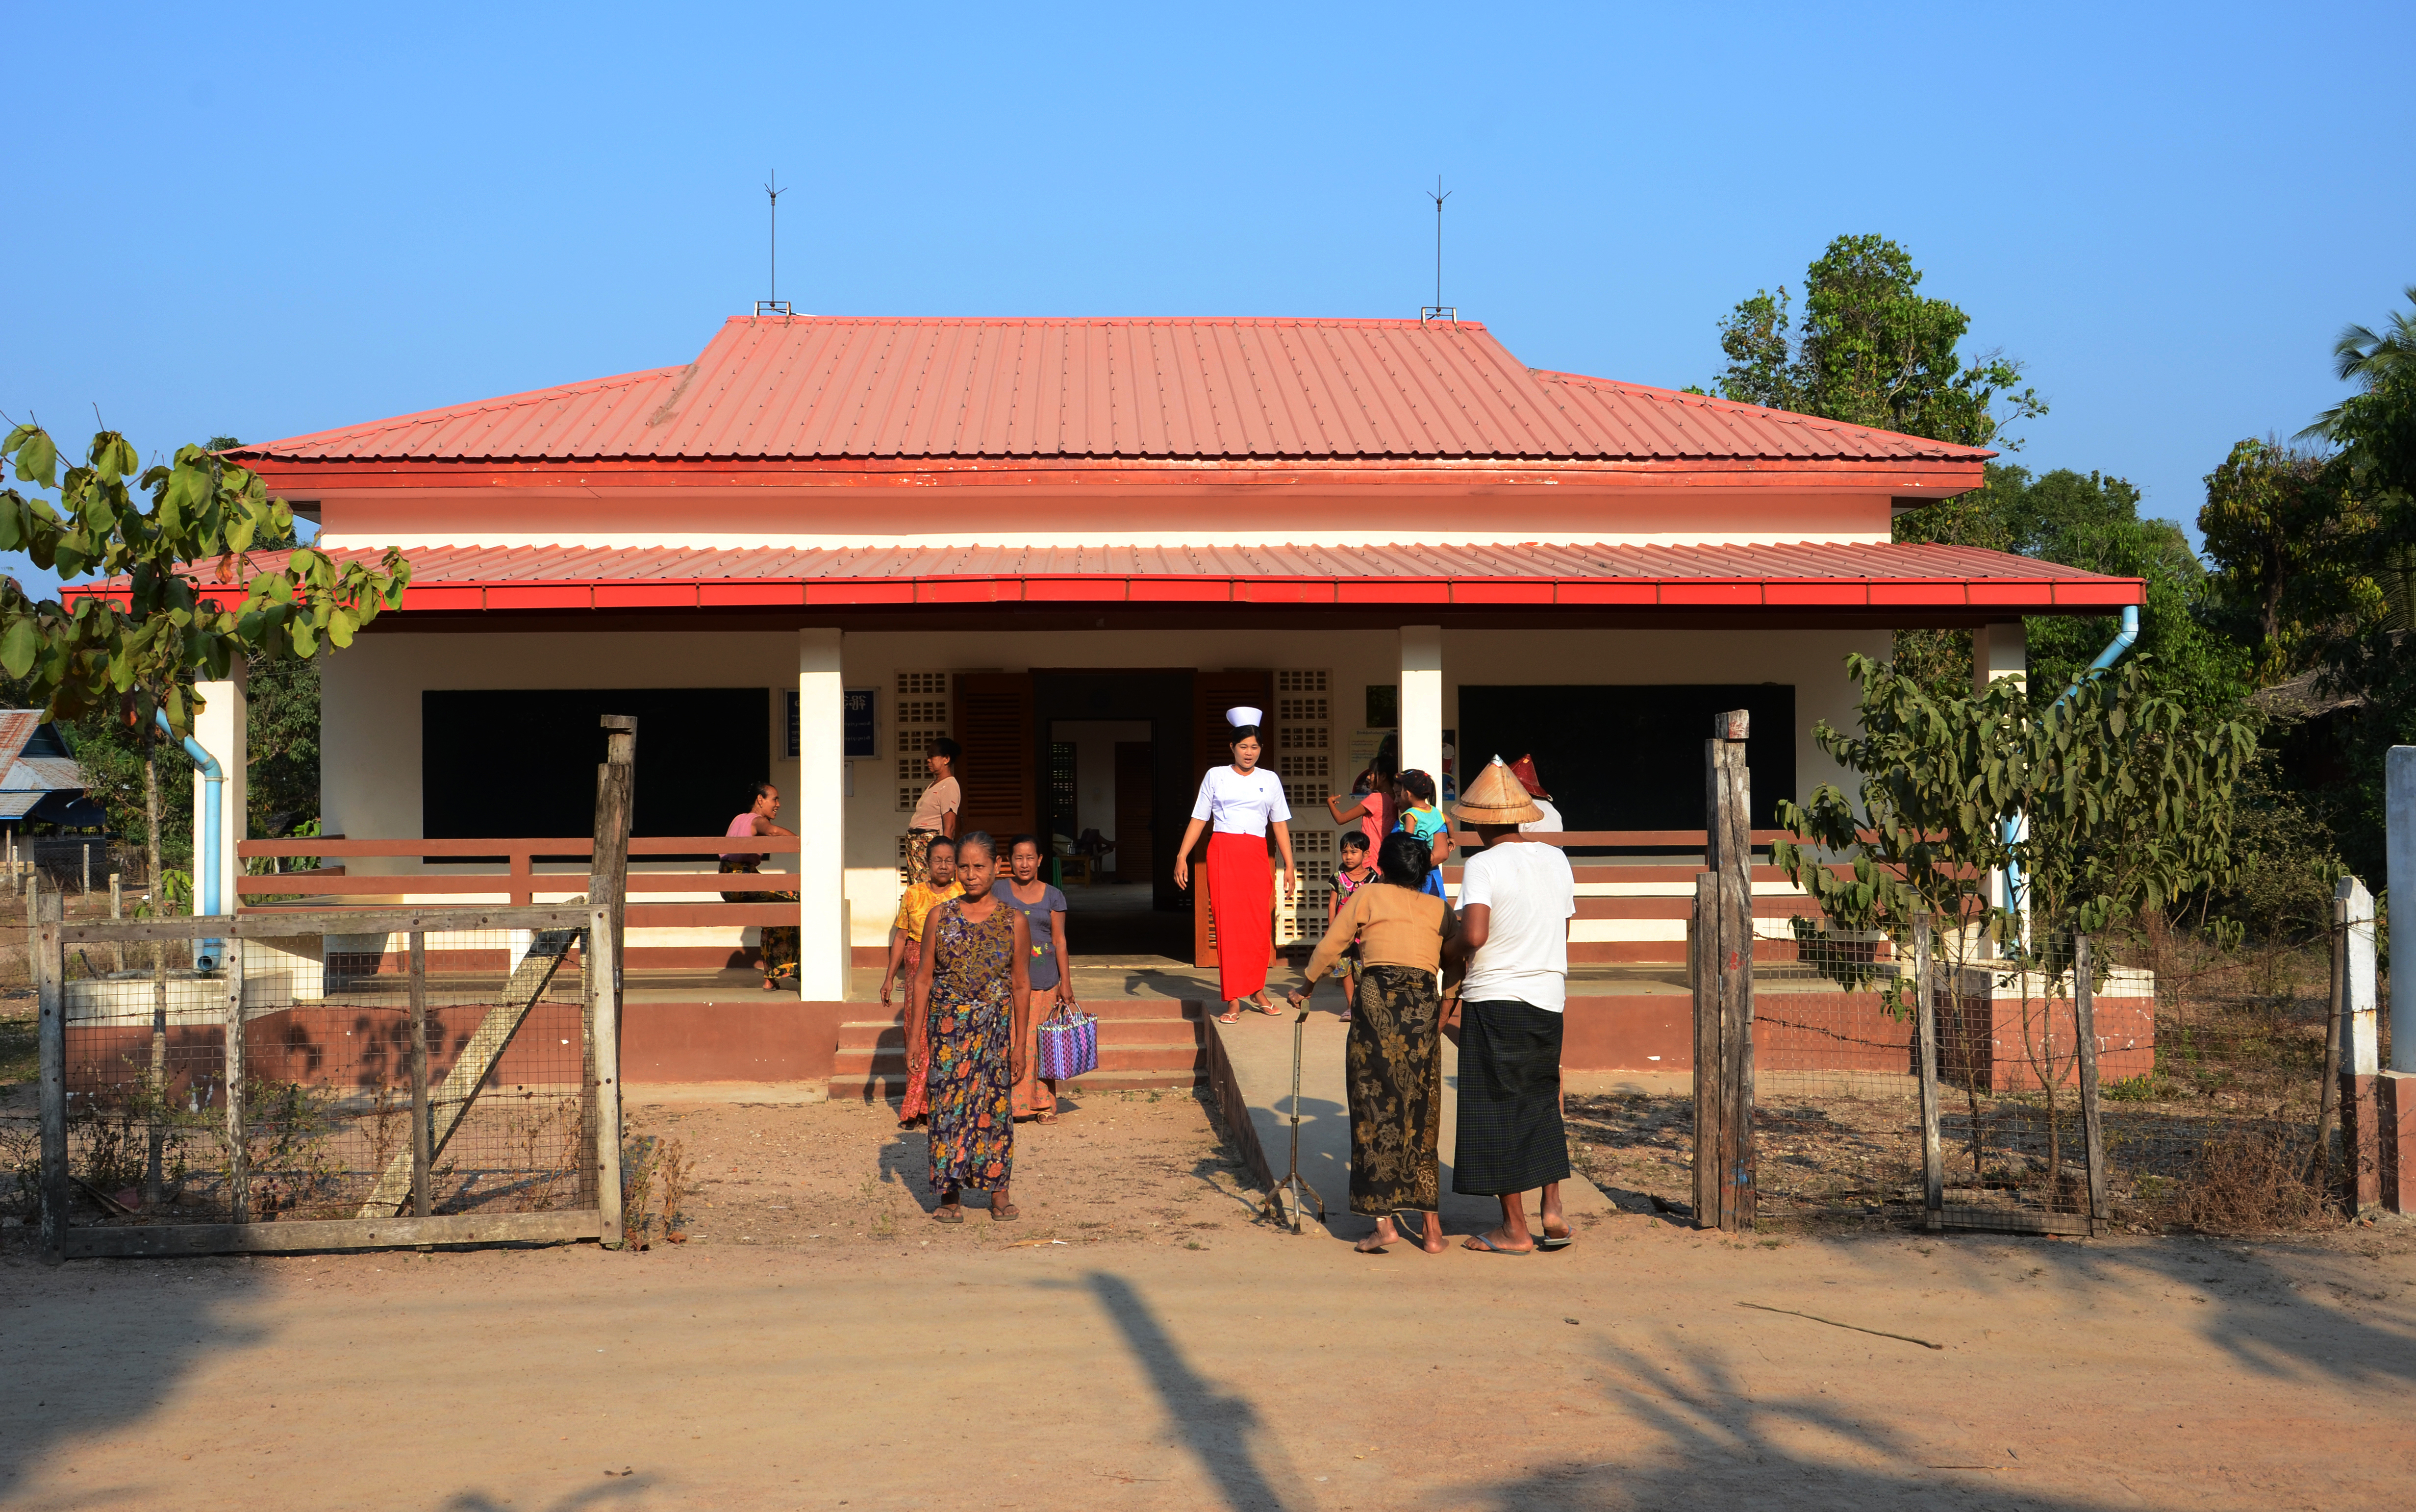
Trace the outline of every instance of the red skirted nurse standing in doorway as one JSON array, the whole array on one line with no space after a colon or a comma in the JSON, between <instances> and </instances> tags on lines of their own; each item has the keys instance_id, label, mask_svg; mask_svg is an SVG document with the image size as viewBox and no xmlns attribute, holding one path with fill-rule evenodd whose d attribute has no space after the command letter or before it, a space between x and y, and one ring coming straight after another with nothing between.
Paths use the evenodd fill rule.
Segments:
<instances>
[{"instance_id":1,"label":"red skirted nurse standing in doorway","mask_svg":"<svg viewBox=\"0 0 2416 1512\"><path fill-rule=\"evenodd\" d=\"M1173 862L1173 878L1178 888L1189 887L1188 855L1204 829L1213 826L1205 860L1218 954L1222 1022L1235 1023L1246 1003L1274 1016L1283 1010L1265 996L1266 976L1273 947L1274 880L1270 874L1267 842L1272 834L1280 860L1283 899L1289 903L1293 892L1293 861L1289 827L1291 813L1278 776L1261 767L1261 709L1239 705L1227 711L1231 764L1213 767L1203 776L1194 810Z\"/></svg>"}]
</instances>

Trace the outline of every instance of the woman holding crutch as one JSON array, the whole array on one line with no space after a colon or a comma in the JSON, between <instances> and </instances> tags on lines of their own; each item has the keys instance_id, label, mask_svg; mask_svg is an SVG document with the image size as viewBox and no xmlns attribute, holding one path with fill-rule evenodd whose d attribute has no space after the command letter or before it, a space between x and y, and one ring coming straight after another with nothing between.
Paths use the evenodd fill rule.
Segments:
<instances>
[{"instance_id":1,"label":"woman holding crutch","mask_svg":"<svg viewBox=\"0 0 2416 1512\"><path fill-rule=\"evenodd\" d=\"M1268 838L1274 838L1282 874L1281 897L1289 903L1294 891L1294 867L1289 830L1291 812L1278 777L1261 766L1261 709L1241 705L1228 710L1230 764L1213 767L1203 776L1192 816L1172 864L1176 886L1187 889L1190 878L1189 854L1204 829L1212 829L1206 857L1209 897L1216 935L1221 997L1227 1005L1218 1021L1235 1024L1246 1003L1273 1017L1283 1010L1265 996L1266 975L1273 950L1274 880L1269 871Z\"/></svg>"}]
</instances>

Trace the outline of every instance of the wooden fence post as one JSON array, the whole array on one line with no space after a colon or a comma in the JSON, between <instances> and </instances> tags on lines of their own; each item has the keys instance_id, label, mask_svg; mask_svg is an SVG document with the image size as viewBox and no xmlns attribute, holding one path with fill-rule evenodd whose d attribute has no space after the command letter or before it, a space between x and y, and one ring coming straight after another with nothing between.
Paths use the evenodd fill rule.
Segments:
<instances>
[{"instance_id":1,"label":"wooden fence post","mask_svg":"<svg viewBox=\"0 0 2416 1512\"><path fill-rule=\"evenodd\" d=\"M1698 1007L1711 1007L1717 1021L1717 1058L1708 1069L1716 1083L1718 1136L1713 1148L1716 1174L1718 1228L1733 1232L1755 1227L1754 1062L1752 1047L1754 941L1751 899L1750 775L1744 762L1749 713L1735 709L1715 716L1714 733L1706 747L1706 868L1714 880L1716 931L1712 958L1714 996L1708 1003L1698 987ZM1700 1089L1707 1067L1698 1062L1697 1085Z\"/></svg>"},{"instance_id":2,"label":"wooden fence post","mask_svg":"<svg viewBox=\"0 0 2416 1512\"><path fill-rule=\"evenodd\" d=\"M619 978L618 947L612 943L611 911L599 908L593 913L589 940L605 942L600 948L612 957L587 975L593 1029L588 1059L601 1081L596 1099L594 1167L602 1247L617 1250L625 1243L622 1202L620 1091L618 1073L619 1020L617 995L609 984Z\"/></svg>"},{"instance_id":3,"label":"wooden fence post","mask_svg":"<svg viewBox=\"0 0 2416 1512\"><path fill-rule=\"evenodd\" d=\"M63 1261L70 1189L68 1151L63 944L60 933L63 917L62 899L47 889L27 891L30 952L38 997L41 1195L39 1247L44 1263L55 1264Z\"/></svg>"},{"instance_id":4,"label":"wooden fence post","mask_svg":"<svg viewBox=\"0 0 2416 1512\"><path fill-rule=\"evenodd\" d=\"M1924 1195L1924 1229L1932 1232L1942 1231L1943 1171L1938 1068L1932 915L1924 911L1913 915L1918 1072L1923 1146Z\"/></svg>"},{"instance_id":5,"label":"wooden fence post","mask_svg":"<svg viewBox=\"0 0 2416 1512\"><path fill-rule=\"evenodd\" d=\"M1693 1089L1694 1110L1694 1194L1696 1225L1699 1228L1717 1228L1720 1217L1719 1154L1723 1144L1719 1090L1721 1059L1718 962L1721 945L1718 876L1706 870L1697 875L1690 945L1690 972L1694 1017Z\"/></svg>"},{"instance_id":6,"label":"wooden fence post","mask_svg":"<svg viewBox=\"0 0 2416 1512\"><path fill-rule=\"evenodd\" d=\"M430 1175L432 1161L432 1129L429 1081L425 931L415 930L409 932L409 1005L412 1167L412 1202L414 1217L424 1219L431 1216Z\"/></svg>"},{"instance_id":7,"label":"wooden fence post","mask_svg":"<svg viewBox=\"0 0 2416 1512\"><path fill-rule=\"evenodd\" d=\"M2086 934L2075 934L2073 961L2076 1033L2088 1192L2089 1232L2093 1236L2104 1232L2109 1217L2098 1064L2099 1047L2093 1019L2093 974L2091 941ZM2061 1179L2057 1172L2049 1180Z\"/></svg>"},{"instance_id":8,"label":"wooden fence post","mask_svg":"<svg viewBox=\"0 0 2416 1512\"><path fill-rule=\"evenodd\" d=\"M599 767L589 894L591 904L609 908L611 915L609 963L612 975L608 984L617 1020L622 1000L628 842L633 822L634 792L634 759L638 722L636 717L606 715L598 722L607 733L607 761ZM617 1035L612 1041L612 1082L617 1105L619 1077ZM598 1079L591 1073L587 1084L596 1086Z\"/></svg>"},{"instance_id":9,"label":"wooden fence post","mask_svg":"<svg viewBox=\"0 0 2416 1512\"><path fill-rule=\"evenodd\" d=\"M237 1224L249 1223L249 1149L245 1096L246 1058L244 1002L245 990L245 944L240 937L232 936L224 941L223 966L226 997L223 1054L225 1138L227 1142L230 1220Z\"/></svg>"}]
</instances>

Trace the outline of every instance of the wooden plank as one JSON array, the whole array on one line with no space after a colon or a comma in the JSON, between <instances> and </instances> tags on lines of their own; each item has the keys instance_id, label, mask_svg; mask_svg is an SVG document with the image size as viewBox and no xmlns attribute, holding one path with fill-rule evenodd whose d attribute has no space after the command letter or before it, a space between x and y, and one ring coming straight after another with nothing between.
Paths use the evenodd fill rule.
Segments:
<instances>
[{"instance_id":1,"label":"wooden plank","mask_svg":"<svg viewBox=\"0 0 2416 1512\"><path fill-rule=\"evenodd\" d=\"M2085 1215L2022 1209L2001 1209L1951 1204L1942 1208L1942 1228L1949 1231L2089 1236L2092 1229Z\"/></svg>"},{"instance_id":2,"label":"wooden plank","mask_svg":"<svg viewBox=\"0 0 2416 1512\"><path fill-rule=\"evenodd\" d=\"M178 942L204 938L287 939L325 933L406 933L415 930L437 932L525 930L584 930L587 916L584 907L551 906L521 908L474 906L463 907L317 909L161 918L61 926L63 944Z\"/></svg>"},{"instance_id":3,"label":"wooden plank","mask_svg":"<svg viewBox=\"0 0 2416 1512\"><path fill-rule=\"evenodd\" d=\"M600 1073L596 1080L596 1185L599 1239L607 1248L620 1248L624 1242L622 1198L618 991L607 990L604 983L620 979L618 951L614 948L612 959L592 963L586 971L592 1019L591 1061ZM591 938L609 938L610 911L598 908L591 924Z\"/></svg>"},{"instance_id":4,"label":"wooden plank","mask_svg":"<svg viewBox=\"0 0 2416 1512\"><path fill-rule=\"evenodd\" d=\"M1690 954L1690 972L1694 1016L1694 1195L1697 1227L1716 1228L1719 1216L1718 1155L1722 1142L1720 1130L1718 983L1721 945L1718 876L1709 870L1698 874Z\"/></svg>"},{"instance_id":5,"label":"wooden plank","mask_svg":"<svg viewBox=\"0 0 2416 1512\"><path fill-rule=\"evenodd\" d=\"M590 874L575 872L539 873L518 880L509 873L462 874L415 872L393 875L354 875L312 878L308 886L294 885L290 878L249 877L239 891L242 896L281 896L299 893L328 897L388 897L396 895L467 895L509 893L517 886L526 890L533 882L535 890L584 893ZM640 872L641 891L674 893L716 893L731 885L717 872Z\"/></svg>"},{"instance_id":6,"label":"wooden plank","mask_svg":"<svg viewBox=\"0 0 2416 1512\"><path fill-rule=\"evenodd\" d=\"M599 1236L600 1216L593 1211L570 1210L558 1212L323 1220L284 1220L268 1223L81 1227L68 1231L67 1258L139 1258L223 1253L266 1253L398 1247L435 1244L511 1243L559 1243Z\"/></svg>"},{"instance_id":7,"label":"wooden plank","mask_svg":"<svg viewBox=\"0 0 2416 1512\"><path fill-rule=\"evenodd\" d=\"M62 900L52 890L29 886L26 897L33 968L38 1002L41 1198L39 1246L44 1261L55 1264L64 1257L71 1191L68 1169L65 1058L64 953L61 937Z\"/></svg>"},{"instance_id":8,"label":"wooden plank","mask_svg":"<svg viewBox=\"0 0 2416 1512\"><path fill-rule=\"evenodd\" d=\"M247 839L237 844L239 857L260 856L475 858L525 856L533 859L586 860L592 854L592 837L418 839L352 839L340 836L281 839ZM799 837L759 837L740 841L722 836L702 837L643 837L630 840L631 855L717 855L726 852L799 853L802 842Z\"/></svg>"},{"instance_id":9,"label":"wooden plank","mask_svg":"<svg viewBox=\"0 0 2416 1512\"><path fill-rule=\"evenodd\" d=\"M244 1001L246 971L245 953L240 941L229 941L224 955L225 1020L223 1054L225 1138L228 1154L231 1218L236 1225L249 1222L249 1152L247 1127Z\"/></svg>"},{"instance_id":10,"label":"wooden plank","mask_svg":"<svg viewBox=\"0 0 2416 1512\"><path fill-rule=\"evenodd\" d=\"M1915 950L1914 983L1919 1055L1919 1080L1923 1146L1924 1193L1924 1228L1935 1232L1942 1227L1943 1167L1937 1058L1932 916L1926 912L1916 914L1913 920Z\"/></svg>"},{"instance_id":11,"label":"wooden plank","mask_svg":"<svg viewBox=\"0 0 2416 1512\"><path fill-rule=\"evenodd\" d=\"M428 1157L431 1165L464 1121L480 1090L583 930L539 931L499 995L502 1001L491 1008L461 1051L431 1101L440 1111L430 1113ZM408 1197L415 1161L415 1150L407 1149L395 1155L358 1211L361 1219L391 1217Z\"/></svg>"},{"instance_id":12,"label":"wooden plank","mask_svg":"<svg viewBox=\"0 0 2416 1512\"><path fill-rule=\"evenodd\" d=\"M409 936L410 1078L412 1103L410 1132L413 1167L411 1180L413 1216L422 1219L431 1216L430 1183L432 1161L430 1094L428 1078L428 1010L427 1006L425 932L414 931Z\"/></svg>"},{"instance_id":13,"label":"wooden plank","mask_svg":"<svg viewBox=\"0 0 2416 1512\"><path fill-rule=\"evenodd\" d=\"M2110 1217L2099 1090L2098 1046L2093 1019L2093 990L2091 938L2076 934L2074 948L2074 1008L2088 1187L2089 1217L2092 1232L2101 1231Z\"/></svg>"}]
</instances>

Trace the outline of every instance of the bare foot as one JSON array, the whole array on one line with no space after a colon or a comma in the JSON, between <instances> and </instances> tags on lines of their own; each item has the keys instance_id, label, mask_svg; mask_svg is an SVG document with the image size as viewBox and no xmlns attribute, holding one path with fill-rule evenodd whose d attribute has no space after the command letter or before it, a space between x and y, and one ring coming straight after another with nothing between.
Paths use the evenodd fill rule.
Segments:
<instances>
[{"instance_id":1,"label":"bare foot","mask_svg":"<svg viewBox=\"0 0 2416 1512\"><path fill-rule=\"evenodd\" d=\"M1385 1254L1387 1246L1399 1240L1400 1236L1389 1216L1378 1219L1373 1232L1354 1245L1354 1251L1365 1254Z\"/></svg>"}]
</instances>

